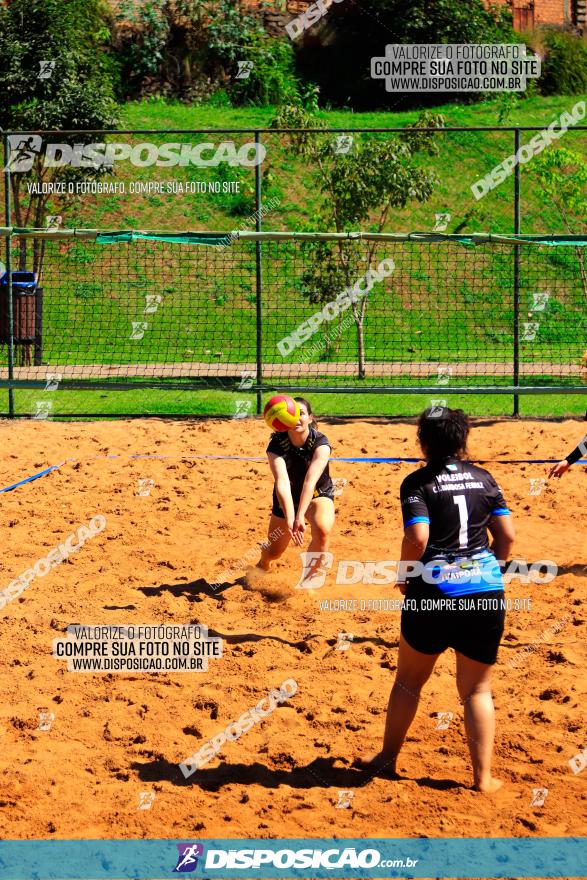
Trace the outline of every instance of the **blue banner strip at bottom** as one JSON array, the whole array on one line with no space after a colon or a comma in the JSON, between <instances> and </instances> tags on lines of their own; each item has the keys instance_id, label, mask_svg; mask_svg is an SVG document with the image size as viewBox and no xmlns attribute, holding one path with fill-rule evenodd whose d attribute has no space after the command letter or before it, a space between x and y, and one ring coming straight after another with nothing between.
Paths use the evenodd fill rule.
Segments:
<instances>
[{"instance_id":1,"label":"blue banner strip at bottom","mask_svg":"<svg viewBox=\"0 0 587 880\"><path fill-rule=\"evenodd\" d=\"M567 838L486 838L432 839L428 838L286 839L249 840L244 839L122 840L36 840L0 841L0 880L101 880L105 878L139 878L145 880L176 877L183 874L207 878L315 878L508 878L585 878L587 874L587 837Z\"/></svg>"}]
</instances>

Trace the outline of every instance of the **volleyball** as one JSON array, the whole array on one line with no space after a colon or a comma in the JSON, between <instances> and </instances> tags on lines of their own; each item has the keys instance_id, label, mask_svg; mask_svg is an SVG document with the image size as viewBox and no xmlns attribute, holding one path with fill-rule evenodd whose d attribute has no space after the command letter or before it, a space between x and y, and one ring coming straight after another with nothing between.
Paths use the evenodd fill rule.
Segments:
<instances>
[{"instance_id":1,"label":"volleyball","mask_svg":"<svg viewBox=\"0 0 587 880\"><path fill-rule=\"evenodd\" d=\"M273 431L280 432L286 431L294 427L298 422L300 415L300 411L298 403L292 398L286 395L276 395L269 400L264 408L264 419L267 424Z\"/></svg>"}]
</instances>

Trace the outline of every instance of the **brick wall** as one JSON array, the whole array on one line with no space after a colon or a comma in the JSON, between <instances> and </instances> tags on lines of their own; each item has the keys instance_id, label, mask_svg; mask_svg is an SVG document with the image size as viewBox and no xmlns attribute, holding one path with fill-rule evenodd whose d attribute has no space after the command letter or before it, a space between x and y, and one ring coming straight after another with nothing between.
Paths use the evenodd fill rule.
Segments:
<instances>
[{"instance_id":1,"label":"brick wall","mask_svg":"<svg viewBox=\"0 0 587 880\"><path fill-rule=\"evenodd\" d=\"M561 26L568 23L571 4L572 0L513 0L512 9L515 28L520 29L529 26L544 24ZM500 5L507 5L507 0L494 0Z\"/></svg>"}]
</instances>

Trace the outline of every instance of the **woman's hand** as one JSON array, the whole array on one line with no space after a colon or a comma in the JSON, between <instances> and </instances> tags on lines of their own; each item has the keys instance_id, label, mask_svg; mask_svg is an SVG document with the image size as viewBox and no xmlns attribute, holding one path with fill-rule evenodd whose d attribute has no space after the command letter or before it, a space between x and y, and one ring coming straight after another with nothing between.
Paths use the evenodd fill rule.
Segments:
<instances>
[{"instance_id":1,"label":"woman's hand","mask_svg":"<svg viewBox=\"0 0 587 880\"><path fill-rule=\"evenodd\" d=\"M306 526L304 517L302 516L296 515L292 525L291 534L293 540L298 546L302 546L304 542L304 535Z\"/></svg>"},{"instance_id":2,"label":"woman's hand","mask_svg":"<svg viewBox=\"0 0 587 880\"><path fill-rule=\"evenodd\" d=\"M567 460L565 459L552 466L548 474L549 478L551 477L560 478L568 470L570 466Z\"/></svg>"}]
</instances>

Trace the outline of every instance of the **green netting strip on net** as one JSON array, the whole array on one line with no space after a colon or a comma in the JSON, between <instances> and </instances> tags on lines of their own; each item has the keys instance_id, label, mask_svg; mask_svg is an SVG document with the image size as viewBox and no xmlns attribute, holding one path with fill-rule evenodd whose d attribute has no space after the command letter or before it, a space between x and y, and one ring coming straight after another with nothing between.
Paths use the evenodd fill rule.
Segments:
<instances>
[{"instance_id":1,"label":"green netting strip on net","mask_svg":"<svg viewBox=\"0 0 587 880\"><path fill-rule=\"evenodd\" d=\"M135 230L101 231L93 229L54 229L56 230L10 227L0 227L0 237L71 238L81 238L93 240L100 244L112 244L146 240L224 247L238 241L277 241L300 240L314 241L356 240L390 242L414 242L426 243L449 242L470 246L490 244L511 244L565 246L587 246L587 235L539 235L480 233L472 233L467 235L424 232L398 233L344 232L278 232L274 231L260 232L239 231L227 232L183 231L139 231Z\"/></svg>"}]
</instances>

